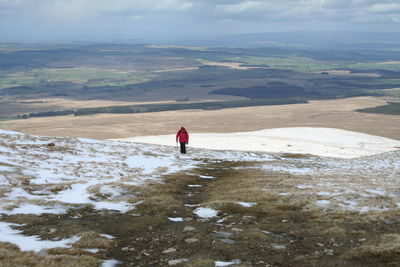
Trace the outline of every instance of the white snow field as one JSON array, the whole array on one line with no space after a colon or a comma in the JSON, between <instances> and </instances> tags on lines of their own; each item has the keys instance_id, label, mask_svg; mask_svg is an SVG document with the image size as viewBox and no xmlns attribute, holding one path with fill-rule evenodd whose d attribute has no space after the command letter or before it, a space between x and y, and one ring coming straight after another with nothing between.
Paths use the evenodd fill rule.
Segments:
<instances>
[{"instance_id":1,"label":"white snow field","mask_svg":"<svg viewBox=\"0 0 400 267\"><path fill-rule=\"evenodd\" d=\"M390 139L351 131L331 128L295 127L285 128L268 129L250 132L224 133L216 133L190 134L190 140L189 144L191 147L208 149L227 150L291 153L309 154L328 157L347 158L352 158L377 154L395 150L400 147L400 141ZM159 136L149 136L126 138L116 140L174 146L175 144L175 135L161 135Z\"/></svg>"},{"instance_id":2,"label":"white snow field","mask_svg":"<svg viewBox=\"0 0 400 267\"><path fill-rule=\"evenodd\" d=\"M244 133L222 134L191 134L190 145L220 150L199 149L190 147L186 155L179 154L177 147L132 143L133 141L150 142L174 146L176 136L143 137L124 139L131 142L113 141L102 141L78 138L63 138L35 136L0 130L0 242L11 242L17 244L22 250L45 249L58 246L67 247L79 239L74 235L62 240L39 240L37 236L25 236L16 229L16 225L6 222L4 217L20 214L67 214L70 209L89 206L96 210L121 213L134 212L136 203L132 187L145 185L150 182L163 182L163 175L178 172L189 174L193 168L204 165L204 158L209 162L230 161L252 161L258 164L240 168L259 168L269 172L290 174L291 182L274 188L268 186L269 177L266 172L265 185L260 190L276 193L277 197L284 198L307 195L309 200L308 207L328 212L339 210L362 213L373 212L400 212L400 142L395 140L335 129L317 128L286 128ZM261 151L306 153L330 157L312 156L288 157L284 154ZM210 207L205 206L197 208L198 216L214 216ZM258 204L251 202L237 202L236 204L249 207ZM218 177L202 175L203 179L218 179ZM249 150L254 152L240 151L234 150Z\"/></svg>"}]
</instances>

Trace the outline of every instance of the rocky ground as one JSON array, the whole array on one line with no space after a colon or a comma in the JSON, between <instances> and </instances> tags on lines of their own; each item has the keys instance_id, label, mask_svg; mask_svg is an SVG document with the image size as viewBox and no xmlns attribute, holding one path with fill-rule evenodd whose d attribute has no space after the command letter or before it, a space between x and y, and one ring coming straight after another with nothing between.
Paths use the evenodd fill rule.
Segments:
<instances>
[{"instance_id":1,"label":"rocky ground","mask_svg":"<svg viewBox=\"0 0 400 267\"><path fill-rule=\"evenodd\" d=\"M53 266L62 264L68 266L292 266L397 266L400 262L400 218L399 151L352 159L327 158L302 154L231 152L189 148L189 155L179 155L174 147L77 139L29 136L3 131L0 135L0 172L1 190L0 261L8 266Z\"/></svg>"}]
</instances>

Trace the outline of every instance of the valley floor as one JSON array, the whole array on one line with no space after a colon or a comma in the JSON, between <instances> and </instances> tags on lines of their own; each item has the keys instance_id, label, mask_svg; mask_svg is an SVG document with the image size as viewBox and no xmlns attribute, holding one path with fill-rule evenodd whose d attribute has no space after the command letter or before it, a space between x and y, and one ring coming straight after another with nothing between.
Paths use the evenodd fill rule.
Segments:
<instances>
[{"instance_id":1,"label":"valley floor","mask_svg":"<svg viewBox=\"0 0 400 267\"><path fill-rule=\"evenodd\" d=\"M130 114L103 114L84 116L66 116L33 118L0 122L0 128L36 135L71 137L81 137L97 139L106 139L173 134L182 126L188 129L190 133L223 133L244 132L285 127L319 127L336 128L400 140L400 116L362 113L354 111L359 109L374 107L386 104L384 100L372 97L357 97L344 99L317 101L312 101L307 104L299 104L272 106L265 106L216 110L193 110Z\"/></svg>"}]
</instances>

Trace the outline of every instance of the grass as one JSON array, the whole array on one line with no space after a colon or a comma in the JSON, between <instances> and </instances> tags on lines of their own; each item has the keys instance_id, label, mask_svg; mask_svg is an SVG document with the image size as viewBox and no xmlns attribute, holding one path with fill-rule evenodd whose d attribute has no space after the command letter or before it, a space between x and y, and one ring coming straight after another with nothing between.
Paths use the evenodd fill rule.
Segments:
<instances>
[{"instance_id":1,"label":"grass","mask_svg":"<svg viewBox=\"0 0 400 267\"><path fill-rule=\"evenodd\" d=\"M82 84L93 87L94 86L123 86L129 84L143 83L151 80L157 76L154 74L132 73L109 69L91 68L78 67L76 68L54 68L56 69L49 68L39 69L27 72L18 72L6 75L0 76L0 89L10 87L38 84L51 81L52 82L72 82Z\"/></svg>"},{"instance_id":2,"label":"grass","mask_svg":"<svg viewBox=\"0 0 400 267\"><path fill-rule=\"evenodd\" d=\"M368 70L375 70L380 69L394 71L400 71L400 64L385 64L381 62L377 62L369 63L359 62L361 63L350 64L343 66L351 69Z\"/></svg>"},{"instance_id":3,"label":"grass","mask_svg":"<svg viewBox=\"0 0 400 267\"><path fill-rule=\"evenodd\" d=\"M360 109L356 110L357 112L370 113L382 114L391 115L400 115L400 103L394 102L390 102L386 105L370 108Z\"/></svg>"},{"instance_id":4,"label":"grass","mask_svg":"<svg viewBox=\"0 0 400 267\"><path fill-rule=\"evenodd\" d=\"M12 267L29 266L41 266L45 267L49 266L58 266L60 265L70 267L79 267L77 266L88 267L97 266L100 264L100 260L97 258L92 256L84 255L76 254L78 255L54 255L50 256L42 255L31 252L23 252L16 246L12 244L8 243L0 243L0 261L2 264L2 266Z\"/></svg>"},{"instance_id":5,"label":"grass","mask_svg":"<svg viewBox=\"0 0 400 267\"><path fill-rule=\"evenodd\" d=\"M346 253L345 252L344 258L353 260L358 259L365 261L373 262L377 262L381 264L387 264L387 266L397 266L400 262L400 234L384 234L377 240L373 240L364 245L353 249Z\"/></svg>"},{"instance_id":6,"label":"grass","mask_svg":"<svg viewBox=\"0 0 400 267\"><path fill-rule=\"evenodd\" d=\"M13 118L0 118L0 122L8 121L12 120L16 120Z\"/></svg>"},{"instance_id":7,"label":"grass","mask_svg":"<svg viewBox=\"0 0 400 267\"><path fill-rule=\"evenodd\" d=\"M262 266L361 266L389 266L399 262L400 235L394 233L399 230L396 224L382 224L382 217L393 220L398 216L395 211L375 217L370 214L361 214L349 211L337 211L325 212L320 208L309 206L316 200L313 195L302 190L295 190L297 185L310 177L264 170L258 166L272 162L239 162L221 161L215 162L204 159L198 159L197 167L187 171L164 176L163 182L150 184L146 186L127 186L124 190L132 202L141 201L135 210L124 214L107 211L97 211L88 206L77 205L69 210L69 214L55 215L16 215L2 218L7 221L24 225L17 227L27 235L38 235L44 239L64 238L76 235L82 238L70 248L57 248L49 250L41 256L27 252L21 252L13 245L2 243L0 248L2 259L25 266L27 258L44 266L51 266L56 261L68 266L96 266L101 259L113 258L134 266L167 266L169 260L183 258L190 260L183 266L215 266L214 261L229 261L241 258L243 265ZM213 207L219 211L219 217L203 220L193 214L193 209L183 204L197 204L203 207ZM224 238L217 235L225 232L235 244L224 243ZM243 207L235 202L257 202L253 207ZM95 186L92 190L98 198L105 198ZM177 251L170 254L161 253L172 246ZM183 222L172 222L166 217L183 218ZM95 254L84 250L91 248L102 249ZM200 175L212 176L216 179L201 179ZM195 227L193 231L182 231L187 226ZM293 159L308 158L308 155L298 155ZM111 234L115 239L106 238L100 234ZM287 161L292 158L290 154L282 155ZM188 238L195 238L198 242L188 243ZM291 195L280 195L279 192L291 192ZM188 187L192 184L200 184L202 187ZM24 184L23 179L17 184ZM29 186L29 182L25 182L25 186Z\"/></svg>"},{"instance_id":8,"label":"grass","mask_svg":"<svg viewBox=\"0 0 400 267\"><path fill-rule=\"evenodd\" d=\"M314 60L309 58L301 57L242 57L241 61L245 62L250 65L266 65L269 67L267 68L278 69L293 70L303 72L312 72L319 71L330 70L338 68L338 66L334 64L329 64Z\"/></svg>"}]
</instances>

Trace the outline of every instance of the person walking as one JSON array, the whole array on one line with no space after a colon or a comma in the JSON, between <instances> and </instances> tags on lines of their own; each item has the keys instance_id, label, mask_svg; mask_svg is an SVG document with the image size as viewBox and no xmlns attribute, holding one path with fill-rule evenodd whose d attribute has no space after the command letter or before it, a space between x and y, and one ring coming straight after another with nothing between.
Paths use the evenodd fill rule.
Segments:
<instances>
[{"instance_id":1,"label":"person walking","mask_svg":"<svg viewBox=\"0 0 400 267\"><path fill-rule=\"evenodd\" d=\"M180 127L182 128L177 132L176 136L176 140L177 144L179 140L180 144L180 151L182 154L186 154L186 145L188 144L189 140L189 135L185 128L184 127Z\"/></svg>"}]
</instances>

